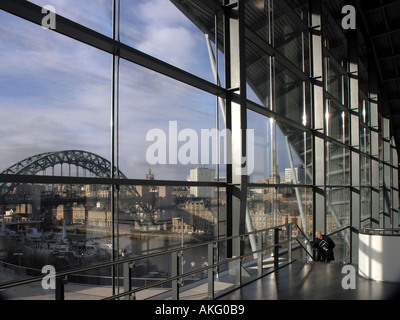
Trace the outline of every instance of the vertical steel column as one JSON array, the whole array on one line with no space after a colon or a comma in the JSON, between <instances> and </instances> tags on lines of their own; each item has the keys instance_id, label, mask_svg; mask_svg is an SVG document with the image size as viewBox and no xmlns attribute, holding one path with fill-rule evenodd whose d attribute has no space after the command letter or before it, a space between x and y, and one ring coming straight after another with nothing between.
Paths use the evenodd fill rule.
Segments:
<instances>
[{"instance_id":1,"label":"vertical steel column","mask_svg":"<svg viewBox=\"0 0 400 320\"><path fill-rule=\"evenodd\" d=\"M274 245L275 245L273 250L274 254L274 268L277 269L279 265L279 231L282 229L276 228L274 230Z\"/></svg>"},{"instance_id":2,"label":"vertical steel column","mask_svg":"<svg viewBox=\"0 0 400 320\"><path fill-rule=\"evenodd\" d=\"M134 262L132 263L124 263L123 266L123 276L124 288L124 292L127 292L131 290L132 286L132 268L133 268L135 263ZM133 298L131 294L127 295L125 295L124 298L126 300L134 300L134 296Z\"/></svg>"},{"instance_id":3,"label":"vertical steel column","mask_svg":"<svg viewBox=\"0 0 400 320\"><path fill-rule=\"evenodd\" d=\"M382 125L383 127L381 131L383 135L384 144L383 149L383 159L384 163L383 174L383 186L381 186L383 191L383 226L385 228L393 228L391 198L391 182L392 178L390 165L391 165L390 127L390 120L386 117L382 117Z\"/></svg>"},{"instance_id":4,"label":"vertical steel column","mask_svg":"<svg viewBox=\"0 0 400 320\"><path fill-rule=\"evenodd\" d=\"M379 191L379 136L378 132L379 128L378 105L378 83L377 85L378 73L373 58L373 54L372 50L368 50L368 56L369 60L368 67L369 92L370 112L370 122L371 128L370 132L371 136L370 140L371 142L371 157L372 155L371 165L371 228L380 228L380 214Z\"/></svg>"},{"instance_id":5,"label":"vertical steel column","mask_svg":"<svg viewBox=\"0 0 400 320\"><path fill-rule=\"evenodd\" d=\"M172 255L172 256L171 276L174 277L175 277L179 275L179 262L180 254L177 252L173 252ZM180 279L178 279L172 281L172 300L179 300L179 291Z\"/></svg>"},{"instance_id":6,"label":"vertical steel column","mask_svg":"<svg viewBox=\"0 0 400 320\"><path fill-rule=\"evenodd\" d=\"M292 260L292 226L294 225L290 224L289 223L287 231L288 233L288 262L291 262Z\"/></svg>"},{"instance_id":7,"label":"vertical steel column","mask_svg":"<svg viewBox=\"0 0 400 320\"><path fill-rule=\"evenodd\" d=\"M351 163L350 170L351 168L350 183L351 201L350 224L352 228L350 230L351 233L350 238L350 263L358 263L358 233L356 232L360 227L361 214L360 209L361 205L360 188L360 156L359 152L360 148L359 101L358 70L358 38L356 30L347 30L348 62L348 100L350 112L350 133L351 155L350 159Z\"/></svg>"},{"instance_id":8,"label":"vertical steel column","mask_svg":"<svg viewBox=\"0 0 400 320\"><path fill-rule=\"evenodd\" d=\"M65 290L64 286L67 282L66 278L64 277L56 277L56 282L55 299L58 300L64 300L65 298Z\"/></svg>"},{"instance_id":9,"label":"vertical steel column","mask_svg":"<svg viewBox=\"0 0 400 320\"><path fill-rule=\"evenodd\" d=\"M231 166L227 167L227 180L228 184L227 201L229 203L227 215L227 222L230 235L237 235L245 233L246 202L247 200L247 174L246 167L247 163L246 132L247 127L246 88L245 42L245 32L244 9L245 1L238 1L230 0L225 2L225 48L226 70L226 85L229 91L239 94L240 103L233 103L230 98L227 99L226 108L227 129L231 130L231 158L232 162ZM230 242L227 249L229 255L234 256L240 256L243 251L243 240L239 237ZM237 285L240 285L242 269L240 259L230 264L230 273L236 275Z\"/></svg>"},{"instance_id":10,"label":"vertical steel column","mask_svg":"<svg viewBox=\"0 0 400 320\"><path fill-rule=\"evenodd\" d=\"M232 201L233 197L232 172L232 165L231 161L232 155L232 143L231 136L229 135L226 143L227 147L226 173L226 179L227 183L226 192L227 203L226 214L226 237L232 237L232 217L233 205ZM224 14L223 18L224 26L224 47L225 69L225 84L226 88L230 88L231 84L231 46L230 39L231 35L230 26L230 21L231 9L229 5L229 0L225 0ZM225 104L226 108L226 129L232 131L232 114L231 116L232 102L231 91L228 91ZM226 254L228 258L231 258L233 254L232 249L232 240L228 240L226 243Z\"/></svg>"},{"instance_id":11,"label":"vertical steel column","mask_svg":"<svg viewBox=\"0 0 400 320\"><path fill-rule=\"evenodd\" d=\"M311 16L310 37L311 71L312 77L312 100L313 126L314 130L323 134L325 133L325 125L324 76L323 42L322 39L322 5L320 0L310 0L310 18ZM325 220L325 194L326 190L325 185L326 170L325 163L325 142L323 138L313 134L313 182L314 186L313 195L313 222L313 233L318 230L325 232L326 225Z\"/></svg>"},{"instance_id":12,"label":"vertical steel column","mask_svg":"<svg viewBox=\"0 0 400 320\"><path fill-rule=\"evenodd\" d=\"M207 270L208 278L208 297L209 299L213 299L214 297L214 279L215 269L214 267ZM214 264L214 249L216 246L216 244L214 243L210 243L208 246L208 265L210 266Z\"/></svg>"},{"instance_id":13,"label":"vertical steel column","mask_svg":"<svg viewBox=\"0 0 400 320\"><path fill-rule=\"evenodd\" d=\"M392 143L391 154L392 176L392 180L391 193L392 197L391 200L392 206L392 210L393 228L399 228L399 195L398 190L399 190L398 167L398 153L393 140Z\"/></svg>"},{"instance_id":14,"label":"vertical steel column","mask_svg":"<svg viewBox=\"0 0 400 320\"><path fill-rule=\"evenodd\" d=\"M263 244L263 232L259 232L258 235L257 249L261 251L258 254L258 275L260 278L263 274L263 250L262 252Z\"/></svg>"},{"instance_id":15,"label":"vertical steel column","mask_svg":"<svg viewBox=\"0 0 400 320\"><path fill-rule=\"evenodd\" d=\"M119 77L119 55L118 48L114 48L112 66L112 80L111 113L111 169L110 175L113 180L117 171L114 169L118 167L118 162L116 161L115 152L118 145L118 141L115 136L118 135L118 109L119 99L118 95L119 87L118 81ZM112 248L112 261L115 261L118 257L118 245L116 239L115 229L116 221L116 203L115 199L118 186L111 185L111 226ZM113 20L112 18L113 40L120 42L119 41L119 34L120 0L113 0ZM118 283L116 280L116 276L118 279L118 273L115 266L111 266L112 278L112 293L115 294L115 288Z\"/></svg>"}]
</instances>

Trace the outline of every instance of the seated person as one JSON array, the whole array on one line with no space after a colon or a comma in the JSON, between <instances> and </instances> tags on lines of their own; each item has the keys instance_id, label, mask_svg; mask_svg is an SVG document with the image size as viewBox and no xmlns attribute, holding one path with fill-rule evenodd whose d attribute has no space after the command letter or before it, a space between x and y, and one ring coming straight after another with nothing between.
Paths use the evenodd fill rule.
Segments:
<instances>
[{"instance_id":1,"label":"seated person","mask_svg":"<svg viewBox=\"0 0 400 320\"><path fill-rule=\"evenodd\" d=\"M333 248L335 247L335 243L333 241L330 237L326 235L322 235L321 231L317 231L315 235L316 238L311 243L312 247L314 248L315 258L316 261L322 261L329 262L333 260L334 260Z\"/></svg>"}]
</instances>

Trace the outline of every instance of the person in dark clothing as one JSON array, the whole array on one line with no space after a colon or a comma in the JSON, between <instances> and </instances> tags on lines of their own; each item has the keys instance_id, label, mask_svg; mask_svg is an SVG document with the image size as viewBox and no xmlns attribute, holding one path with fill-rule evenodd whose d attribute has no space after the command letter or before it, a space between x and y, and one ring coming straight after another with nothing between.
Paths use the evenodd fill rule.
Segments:
<instances>
[{"instance_id":1,"label":"person in dark clothing","mask_svg":"<svg viewBox=\"0 0 400 320\"><path fill-rule=\"evenodd\" d=\"M323 235L321 231L317 231L315 235L315 238L313 242L312 240L312 245L314 249L315 256L315 260L318 261L322 261L329 262L333 260L334 260L334 256L333 249L335 247L335 243L333 241L329 236L325 235Z\"/></svg>"}]
</instances>

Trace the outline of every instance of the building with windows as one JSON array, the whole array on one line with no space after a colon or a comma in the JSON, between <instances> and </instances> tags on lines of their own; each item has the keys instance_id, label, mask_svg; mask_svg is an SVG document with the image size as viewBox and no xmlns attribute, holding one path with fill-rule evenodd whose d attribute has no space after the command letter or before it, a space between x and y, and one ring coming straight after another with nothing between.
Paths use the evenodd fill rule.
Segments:
<instances>
[{"instance_id":1,"label":"building with windows","mask_svg":"<svg viewBox=\"0 0 400 320\"><path fill-rule=\"evenodd\" d=\"M305 169L301 166L298 166L294 168L285 168L285 183L292 183L294 182L299 183L297 182L304 183L305 181L305 177L306 177L305 173Z\"/></svg>"},{"instance_id":2,"label":"building with windows","mask_svg":"<svg viewBox=\"0 0 400 320\"><path fill-rule=\"evenodd\" d=\"M215 178L215 170L202 167L198 167L198 168L190 170L190 181L199 182L199 181L208 182L214 182ZM202 187L192 186L194 187L190 187L190 192L194 197L205 198L213 198L214 196L214 188L212 187Z\"/></svg>"},{"instance_id":3,"label":"building with windows","mask_svg":"<svg viewBox=\"0 0 400 320\"><path fill-rule=\"evenodd\" d=\"M184 233L207 229L215 242L212 246L200 235L194 240L207 245L208 253L194 253L191 262L184 265L173 255L172 265L158 267L172 276L192 271L195 266L212 266L212 262L230 259L225 271L236 277L233 286L240 287L247 281L267 274L260 263L258 273L246 266L268 253L271 259L281 254L292 263L292 249L304 253L300 262L311 258L307 246L318 230L335 240L335 262L352 265L368 279L361 267L369 257L375 261L397 256L375 258L374 254L386 252L384 248L372 250L362 236L371 234L396 236L399 232L399 199L398 150L400 143L400 32L398 26L400 7L399 1L291 0L122 0L72 1L54 0L51 6L40 0L1 0L0 5L0 56L4 62L0 72L0 107L2 111L2 142L0 148L0 202L4 211L29 202L41 216L55 208L67 208L90 197L99 197L104 205L87 211L87 223L92 226L90 235L82 228L80 235L88 240L98 237L95 226L100 227L102 240L111 243L113 264L122 264L120 252L130 249L136 257L152 253L153 244L157 249L189 251L189 244L170 242L170 231ZM46 193L15 193L16 186L51 190ZM82 190L62 196L52 185L68 186L68 190ZM110 271L114 293L122 285L114 271ZM181 289L174 278L170 295L177 300ZM175 218L183 207L188 211L184 221ZM161 232L155 218L160 216L165 226ZM399 258L381 264L396 266ZM215 298L211 280L208 298ZM223 270L211 267L209 275ZM154 190L161 191L156 200ZM52 221L44 226L52 229ZM285 169L285 178L278 173Z\"/></svg>"}]
</instances>

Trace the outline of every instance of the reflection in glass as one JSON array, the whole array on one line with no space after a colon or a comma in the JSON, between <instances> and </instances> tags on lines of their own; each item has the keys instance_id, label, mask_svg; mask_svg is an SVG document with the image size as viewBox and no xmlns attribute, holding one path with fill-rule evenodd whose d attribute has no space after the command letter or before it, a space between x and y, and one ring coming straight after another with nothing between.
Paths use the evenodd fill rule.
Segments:
<instances>
[{"instance_id":1,"label":"reflection in glass","mask_svg":"<svg viewBox=\"0 0 400 320\"><path fill-rule=\"evenodd\" d=\"M304 83L280 63L275 63L275 79L274 83L275 89L274 88L275 97L274 101L275 105L275 111L280 114L294 121L299 122L301 119L301 124L306 125L306 120L310 118L310 112L305 108L309 106L304 104L305 98L304 100L305 90Z\"/></svg>"},{"instance_id":2,"label":"reflection in glass","mask_svg":"<svg viewBox=\"0 0 400 320\"><path fill-rule=\"evenodd\" d=\"M327 58L328 73L327 78L327 91L335 98L341 103L343 103L343 94L344 96L343 87L343 74L342 76L343 71L338 68L337 66L331 59Z\"/></svg>"},{"instance_id":3,"label":"reflection in glass","mask_svg":"<svg viewBox=\"0 0 400 320\"><path fill-rule=\"evenodd\" d=\"M350 221L350 190L347 188L328 188L326 192L327 192L326 211L327 209L326 222L326 228L328 233L342 227L349 225Z\"/></svg>"},{"instance_id":4,"label":"reflection in glass","mask_svg":"<svg viewBox=\"0 0 400 320\"><path fill-rule=\"evenodd\" d=\"M326 125L327 130L327 135L343 143L348 143L349 139L349 118L348 113L344 111L340 108L336 107L335 104L328 100L327 104Z\"/></svg>"},{"instance_id":5,"label":"reflection in glass","mask_svg":"<svg viewBox=\"0 0 400 320\"><path fill-rule=\"evenodd\" d=\"M345 148L335 144L331 142L327 142L327 150L326 173L326 180L328 185L348 185L350 182L349 171L350 173L350 166L349 151Z\"/></svg>"}]
</instances>

